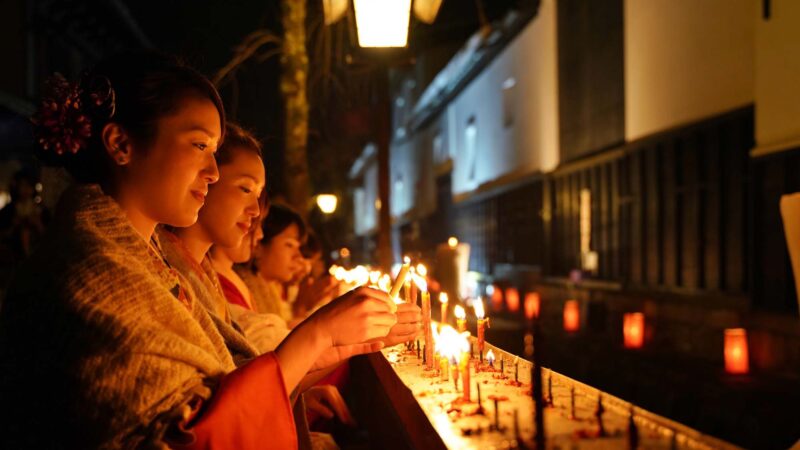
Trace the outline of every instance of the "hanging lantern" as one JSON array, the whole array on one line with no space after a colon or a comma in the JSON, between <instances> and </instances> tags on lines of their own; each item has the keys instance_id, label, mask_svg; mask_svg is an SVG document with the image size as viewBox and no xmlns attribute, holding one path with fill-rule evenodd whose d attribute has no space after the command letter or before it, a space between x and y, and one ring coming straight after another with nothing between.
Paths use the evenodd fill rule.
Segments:
<instances>
[{"instance_id":1,"label":"hanging lantern","mask_svg":"<svg viewBox=\"0 0 800 450\"><path fill-rule=\"evenodd\" d=\"M405 47L407 43L410 14L411 0L354 0L354 5L358 38L360 47Z\"/></svg>"},{"instance_id":2,"label":"hanging lantern","mask_svg":"<svg viewBox=\"0 0 800 450\"><path fill-rule=\"evenodd\" d=\"M526 294L524 302L524 310L526 319L531 320L539 317L540 306L541 300L539 293L535 292L530 292Z\"/></svg>"},{"instance_id":3,"label":"hanging lantern","mask_svg":"<svg viewBox=\"0 0 800 450\"><path fill-rule=\"evenodd\" d=\"M441 6L443 0L415 0L413 6L415 17L424 23L429 25L434 22Z\"/></svg>"},{"instance_id":4,"label":"hanging lantern","mask_svg":"<svg viewBox=\"0 0 800 450\"><path fill-rule=\"evenodd\" d=\"M644 339L645 318L643 313L639 312L627 313L623 315L623 331L624 347L634 349L643 347Z\"/></svg>"},{"instance_id":5,"label":"hanging lantern","mask_svg":"<svg viewBox=\"0 0 800 450\"><path fill-rule=\"evenodd\" d=\"M725 368L726 372L733 374L747 374L749 371L749 356L746 330L742 328L725 329L724 342L724 352Z\"/></svg>"},{"instance_id":6,"label":"hanging lantern","mask_svg":"<svg viewBox=\"0 0 800 450\"><path fill-rule=\"evenodd\" d=\"M520 302L519 293L517 289L513 287L506 288L505 295L506 306L509 312L519 312Z\"/></svg>"},{"instance_id":7,"label":"hanging lantern","mask_svg":"<svg viewBox=\"0 0 800 450\"><path fill-rule=\"evenodd\" d=\"M579 305L577 300L568 300L565 304L563 312L563 327L565 331L572 332L577 332L580 328L580 312Z\"/></svg>"},{"instance_id":8,"label":"hanging lantern","mask_svg":"<svg viewBox=\"0 0 800 450\"><path fill-rule=\"evenodd\" d=\"M323 213L328 214L332 214L336 210L338 202L337 196L332 194L319 194L316 198L317 205Z\"/></svg>"}]
</instances>

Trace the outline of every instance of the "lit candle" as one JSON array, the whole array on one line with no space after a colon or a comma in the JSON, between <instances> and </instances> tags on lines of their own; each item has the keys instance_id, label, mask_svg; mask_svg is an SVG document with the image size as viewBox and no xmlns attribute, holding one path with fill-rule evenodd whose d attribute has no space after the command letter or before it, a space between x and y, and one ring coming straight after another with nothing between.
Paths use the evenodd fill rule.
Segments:
<instances>
[{"instance_id":1,"label":"lit candle","mask_svg":"<svg viewBox=\"0 0 800 450\"><path fill-rule=\"evenodd\" d=\"M483 356L483 352L485 344L485 328L489 327L489 323L488 318L485 318L485 314L482 300L479 299L473 302L473 306L477 319L477 341L479 354Z\"/></svg>"},{"instance_id":2,"label":"lit candle","mask_svg":"<svg viewBox=\"0 0 800 450\"><path fill-rule=\"evenodd\" d=\"M460 333L466 331L466 313L464 309L461 305L456 305L454 309L454 313L456 318L457 328Z\"/></svg>"},{"instance_id":3,"label":"lit candle","mask_svg":"<svg viewBox=\"0 0 800 450\"><path fill-rule=\"evenodd\" d=\"M519 311L520 302L519 293L517 289L513 287L508 287L505 292L506 302L506 306L509 311L515 313Z\"/></svg>"},{"instance_id":4,"label":"lit candle","mask_svg":"<svg viewBox=\"0 0 800 450\"><path fill-rule=\"evenodd\" d=\"M492 350L490 349L489 349L486 355L486 359L490 367L493 367L493 364L495 360L495 356Z\"/></svg>"},{"instance_id":5,"label":"lit candle","mask_svg":"<svg viewBox=\"0 0 800 450\"><path fill-rule=\"evenodd\" d=\"M639 312L633 313L625 313L623 317L623 333L624 347L634 349L643 347L644 339L645 318L643 313Z\"/></svg>"},{"instance_id":6,"label":"lit candle","mask_svg":"<svg viewBox=\"0 0 800 450\"><path fill-rule=\"evenodd\" d=\"M467 402L471 401L470 400L470 379L471 377L469 360L470 362L470 357L468 352L461 352L461 358L460 363L462 375L462 386L463 394L462 399Z\"/></svg>"},{"instance_id":7,"label":"lit candle","mask_svg":"<svg viewBox=\"0 0 800 450\"><path fill-rule=\"evenodd\" d=\"M390 293L390 297L393 299L397 299L400 289L405 285L405 281L411 266L407 263L402 265Z\"/></svg>"},{"instance_id":8,"label":"lit candle","mask_svg":"<svg viewBox=\"0 0 800 450\"><path fill-rule=\"evenodd\" d=\"M439 295L439 301L441 306L441 310L440 321L443 324L447 322L447 308L449 299L447 293L441 292Z\"/></svg>"},{"instance_id":9,"label":"lit candle","mask_svg":"<svg viewBox=\"0 0 800 450\"><path fill-rule=\"evenodd\" d=\"M536 292L530 292L526 294L524 302L524 311L526 319L530 322L534 319L539 317L541 299L539 294Z\"/></svg>"},{"instance_id":10,"label":"lit candle","mask_svg":"<svg viewBox=\"0 0 800 450\"><path fill-rule=\"evenodd\" d=\"M443 355L439 358L440 366L440 380L446 382L449 378L449 358Z\"/></svg>"},{"instance_id":11,"label":"lit candle","mask_svg":"<svg viewBox=\"0 0 800 450\"><path fill-rule=\"evenodd\" d=\"M427 283L425 279L417 274L412 272L410 279L414 282L412 283L411 296L409 302L413 304L417 304L417 292L428 292Z\"/></svg>"},{"instance_id":12,"label":"lit candle","mask_svg":"<svg viewBox=\"0 0 800 450\"><path fill-rule=\"evenodd\" d=\"M724 352L725 368L726 372L733 374L747 374L749 371L749 356L746 330L742 328L725 329L724 340Z\"/></svg>"},{"instance_id":13,"label":"lit candle","mask_svg":"<svg viewBox=\"0 0 800 450\"><path fill-rule=\"evenodd\" d=\"M411 297L412 281L415 274L415 270L414 267L409 267L409 276L406 277L403 287L404 287L404 300L409 303L411 303ZM404 259L404 265L410 265L410 259L407 255Z\"/></svg>"},{"instance_id":14,"label":"lit candle","mask_svg":"<svg viewBox=\"0 0 800 450\"><path fill-rule=\"evenodd\" d=\"M572 332L578 331L580 327L580 314L579 305L577 300L568 300L565 304L563 312L563 327L565 331Z\"/></svg>"},{"instance_id":15,"label":"lit candle","mask_svg":"<svg viewBox=\"0 0 800 450\"><path fill-rule=\"evenodd\" d=\"M457 238L455 237L450 237L448 240L448 245L451 249L455 249L458 245L459 242Z\"/></svg>"},{"instance_id":16,"label":"lit candle","mask_svg":"<svg viewBox=\"0 0 800 450\"><path fill-rule=\"evenodd\" d=\"M458 390L458 386L460 367L460 361L454 354L449 356L449 361L451 368L452 366L453 380L454 386L457 392Z\"/></svg>"}]
</instances>

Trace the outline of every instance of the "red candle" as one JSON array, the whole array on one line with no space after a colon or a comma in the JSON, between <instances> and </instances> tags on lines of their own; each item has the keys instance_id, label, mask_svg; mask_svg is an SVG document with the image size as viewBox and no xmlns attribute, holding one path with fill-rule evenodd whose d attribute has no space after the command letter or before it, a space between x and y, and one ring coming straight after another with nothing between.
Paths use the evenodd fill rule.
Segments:
<instances>
[{"instance_id":1,"label":"red candle","mask_svg":"<svg viewBox=\"0 0 800 450\"><path fill-rule=\"evenodd\" d=\"M540 295L536 292L530 292L526 294L524 304L525 317L529 320L539 317L540 307L540 301L541 303Z\"/></svg>"},{"instance_id":2,"label":"red candle","mask_svg":"<svg viewBox=\"0 0 800 450\"><path fill-rule=\"evenodd\" d=\"M563 312L563 326L565 331L572 332L578 331L580 327L580 314L579 305L577 300L568 300L565 304Z\"/></svg>"},{"instance_id":3,"label":"red candle","mask_svg":"<svg viewBox=\"0 0 800 450\"><path fill-rule=\"evenodd\" d=\"M724 350L725 368L726 372L733 374L747 374L749 371L749 359L747 337L746 330L742 328L725 329Z\"/></svg>"},{"instance_id":4,"label":"red candle","mask_svg":"<svg viewBox=\"0 0 800 450\"><path fill-rule=\"evenodd\" d=\"M429 291L422 291L422 305L421 309L422 317L422 324L424 335L425 348L426 368L430 370L433 366L433 355L434 345L431 324L431 304Z\"/></svg>"},{"instance_id":5,"label":"red candle","mask_svg":"<svg viewBox=\"0 0 800 450\"><path fill-rule=\"evenodd\" d=\"M645 318L643 313L639 312L627 313L623 315L623 329L624 347L634 349L643 347L644 341Z\"/></svg>"},{"instance_id":6,"label":"red candle","mask_svg":"<svg viewBox=\"0 0 800 450\"><path fill-rule=\"evenodd\" d=\"M519 293L517 289L513 287L506 288L505 294L506 300L506 304L508 311L516 313L518 310L519 312L520 300Z\"/></svg>"}]
</instances>

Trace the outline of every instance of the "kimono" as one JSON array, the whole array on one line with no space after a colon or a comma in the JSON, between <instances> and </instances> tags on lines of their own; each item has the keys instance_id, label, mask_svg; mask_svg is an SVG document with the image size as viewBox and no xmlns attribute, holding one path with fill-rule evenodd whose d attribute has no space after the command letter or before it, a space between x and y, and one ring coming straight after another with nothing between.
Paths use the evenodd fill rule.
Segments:
<instances>
[{"instance_id":1,"label":"kimono","mask_svg":"<svg viewBox=\"0 0 800 450\"><path fill-rule=\"evenodd\" d=\"M290 449L298 447L290 403L277 358L270 352L237 368L224 340L204 306L198 302L187 281L159 255L157 238L152 247L140 237L116 202L97 185L76 185L62 195L55 217L41 245L15 275L0 311L0 399L8 413L0 423L0 448L249 448Z\"/></svg>"},{"instance_id":2,"label":"kimono","mask_svg":"<svg viewBox=\"0 0 800 450\"><path fill-rule=\"evenodd\" d=\"M285 320L276 314L264 314L256 312L235 284L219 273L218 278L224 295L229 304L229 309L235 322L241 327L248 340L261 352L273 351L289 333Z\"/></svg>"},{"instance_id":3,"label":"kimono","mask_svg":"<svg viewBox=\"0 0 800 450\"><path fill-rule=\"evenodd\" d=\"M282 298L280 283L265 280L260 275L245 267L236 267L236 271L250 291L251 295L252 307L256 312L264 314L276 314L285 320L288 323L294 319L290 303Z\"/></svg>"}]
</instances>

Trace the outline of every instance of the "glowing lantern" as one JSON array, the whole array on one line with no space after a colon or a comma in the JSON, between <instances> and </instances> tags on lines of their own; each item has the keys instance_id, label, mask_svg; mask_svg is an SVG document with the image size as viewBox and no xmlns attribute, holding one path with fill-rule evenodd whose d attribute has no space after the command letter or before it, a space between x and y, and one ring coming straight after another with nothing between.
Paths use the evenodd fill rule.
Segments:
<instances>
[{"instance_id":1,"label":"glowing lantern","mask_svg":"<svg viewBox=\"0 0 800 450\"><path fill-rule=\"evenodd\" d=\"M536 292L531 292L526 294L524 304L524 310L526 319L531 320L539 317L541 299L539 294Z\"/></svg>"},{"instance_id":2,"label":"glowing lantern","mask_svg":"<svg viewBox=\"0 0 800 450\"><path fill-rule=\"evenodd\" d=\"M364 47L404 47L407 43L411 4L411 0L354 0L354 5L359 46Z\"/></svg>"},{"instance_id":3,"label":"glowing lantern","mask_svg":"<svg viewBox=\"0 0 800 450\"><path fill-rule=\"evenodd\" d=\"M725 368L726 372L733 374L745 374L749 372L749 359L747 337L746 330L742 328L725 329L724 346L724 352Z\"/></svg>"},{"instance_id":4,"label":"glowing lantern","mask_svg":"<svg viewBox=\"0 0 800 450\"><path fill-rule=\"evenodd\" d=\"M515 312L519 311L520 302L519 293L517 289L512 287L510 287L505 290L506 304L507 309L511 312Z\"/></svg>"},{"instance_id":5,"label":"glowing lantern","mask_svg":"<svg viewBox=\"0 0 800 450\"><path fill-rule=\"evenodd\" d=\"M623 315L623 329L624 347L633 349L642 347L644 343L644 338L645 318L643 313L639 312L627 313Z\"/></svg>"},{"instance_id":6,"label":"glowing lantern","mask_svg":"<svg viewBox=\"0 0 800 450\"><path fill-rule=\"evenodd\" d=\"M494 285L490 285L486 287L486 292L490 297L493 310L499 310L502 308L503 300L503 294L502 290L498 287Z\"/></svg>"},{"instance_id":7,"label":"glowing lantern","mask_svg":"<svg viewBox=\"0 0 800 450\"><path fill-rule=\"evenodd\" d=\"M318 206L323 213L327 214L331 214L336 211L337 206L338 202L336 195L330 194L321 194L316 196L316 201Z\"/></svg>"},{"instance_id":8,"label":"glowing lantern","mask_svg":"<svg viewBox=\"0 0 800 450\"><path fill-rule=\"evenodd\" d=\"M572 332L578 331L580 327L580 312L579 305L577 300L568 300L565 304L563 312L563 326L565 331Z\"/></svg>"}]
</instances>

